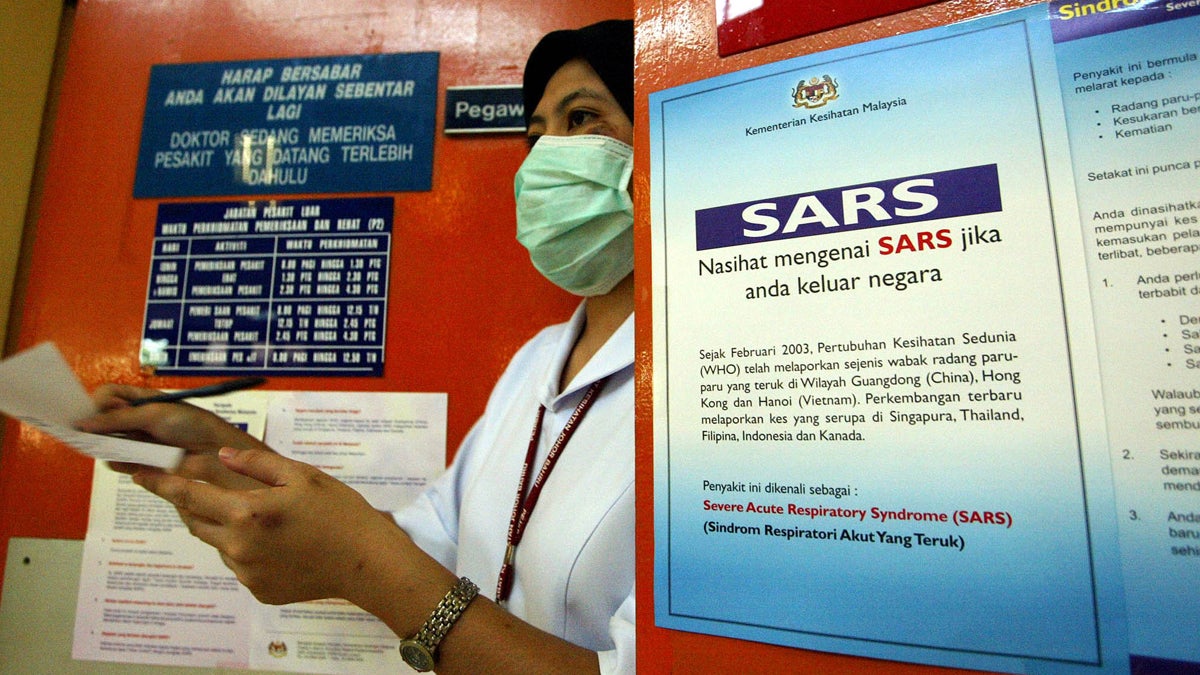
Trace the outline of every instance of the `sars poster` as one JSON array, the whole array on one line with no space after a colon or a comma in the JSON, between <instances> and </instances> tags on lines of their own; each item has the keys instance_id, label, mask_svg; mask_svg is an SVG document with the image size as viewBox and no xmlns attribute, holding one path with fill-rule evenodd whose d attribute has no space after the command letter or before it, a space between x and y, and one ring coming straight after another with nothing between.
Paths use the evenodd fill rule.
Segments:
<instances>
[{"instance_id":1,"label":"sars poster","mask_svg":"<svg viewBox=\"0 0 1200 675\"><path fill-rule=\"evenodd\" d=\"M1200 558L1186 554L1187 536L1200 537L1200 451L1195 441L1197 347L1196 233L1198 118L1197 20L1179 3L1073 4L1039 6L753 69L651 94L652 219L655 440L655 615L658 626L832 652L1002 672L1128 673L1131 660L1200 662L1195 590ZM1140 116L1151 102L1176 111L1172 123ZM1180 222L1165 216L1167 203L1178 205Z\"/></svg>"}]
</instances>

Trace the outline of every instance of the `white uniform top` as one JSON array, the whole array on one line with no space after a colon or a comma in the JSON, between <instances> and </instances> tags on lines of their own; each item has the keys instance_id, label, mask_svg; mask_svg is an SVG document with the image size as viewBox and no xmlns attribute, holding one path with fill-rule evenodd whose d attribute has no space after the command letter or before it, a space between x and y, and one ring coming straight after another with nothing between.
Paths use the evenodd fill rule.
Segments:
<instances>
[{"instance_id":1,"label":"white uniform top","mask_svg":"<svg viewBox=\"0 0 1200 675\"><path fill-rule=\"evenodd\" d=\"M516 492L539 404L546 408L538 455L531 469L531 484L548 451L590 384L606 376L610 378L568 443L545 484L517 550L514 583L507 607L512 614L547 632L599 653L602 674L635 672L635 567L633 317L629 317L560 395L558 378L584 322L582 304L569 323L547 327L518 351L490 395L485 412L466 437L449 469L409 506L394 515L397 523L427 552L448 568L476 582L484 595L494 598Z\"/></svg>"}]
</instances>

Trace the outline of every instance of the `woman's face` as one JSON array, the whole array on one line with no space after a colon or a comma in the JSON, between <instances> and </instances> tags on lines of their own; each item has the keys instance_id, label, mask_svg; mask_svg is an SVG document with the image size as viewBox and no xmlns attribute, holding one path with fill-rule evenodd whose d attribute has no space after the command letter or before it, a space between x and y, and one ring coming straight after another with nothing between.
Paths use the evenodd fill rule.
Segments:
<instances>
[{"instance_id":1,"label":"woman's face","mask_svg":"<svg viewBox=\"0 0 1200 675\"><path fill-rule=\"evenodd\" d=\"M543 95L531 117L527 132L531 148L542 135L562 136L591 134L608 136L630 145L633 143L633 124L602 80L587 62L581 59L574 59L564 64L548 81Z\"/></svg>"}]
</instances>

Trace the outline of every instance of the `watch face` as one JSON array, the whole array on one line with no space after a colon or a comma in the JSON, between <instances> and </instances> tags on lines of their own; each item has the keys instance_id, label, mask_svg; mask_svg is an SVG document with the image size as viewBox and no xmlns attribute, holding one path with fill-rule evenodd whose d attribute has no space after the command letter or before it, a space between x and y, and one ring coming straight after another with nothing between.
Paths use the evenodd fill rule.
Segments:
<instances>
[{"instance_id":1,"label":"watch face","mask_svg":"<svg viewBox=\"0 0 1200 675\"><path fill-rule=\"evenodd\" d=\"M419 672L426 672L431 671L434 665L434 660L429 650L421 643L414 640L405 640L400 643L399 649L403 660L411 667Z\"/></svg>"}]
</instances>

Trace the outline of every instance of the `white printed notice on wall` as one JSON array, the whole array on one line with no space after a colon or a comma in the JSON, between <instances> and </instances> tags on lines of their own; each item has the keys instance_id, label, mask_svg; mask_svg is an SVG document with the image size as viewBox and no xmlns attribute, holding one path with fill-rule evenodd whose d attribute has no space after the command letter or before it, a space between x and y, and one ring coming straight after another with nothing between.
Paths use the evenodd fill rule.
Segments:
<instances>
[{"instance_id":1,"label":"white printed notice on wall","mask_svg":"<svg viewBox=\"0 0 1200 675\"><path fill-rule=\"evenodd\" d=\"M398 653L398 638L381 621L341 599L328 599L274 606L258 602L223 563L216 550L192 536L171 505L98 462L95 467L76 614L73 658L84 660L178 666L322 673L401 672L406 669ZM444 467L447 396L439 393L307 392L250 391L194 401L290 457L308 462L356 488L376 509L394 511L413 499Z\"/></svg>"},{"instance_id":2,"label":"white printed notice on wall","mask_svg":"<svg viewBox=\"0 0 1200 675\"><path fill-rule=\"evenodd\" d=\"M1130 661L1199 662L1194 594L1198 560L1171 531L1200 533L1194 485L1200 466L1195 430L1197 329L1194 200L1199 124L1186 111L1197 106L1196 17L1153 1L1133 15L1079 14L1079 3L1057 3L773 64L651 94L655 447L655 619L660 626L855 655L1006 672L1055 673L1129 672ZM1175 111L1172 121L1146 117L1150 103Z\"/></svg>"}]
</instances>

